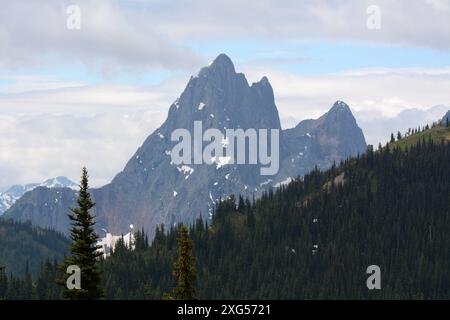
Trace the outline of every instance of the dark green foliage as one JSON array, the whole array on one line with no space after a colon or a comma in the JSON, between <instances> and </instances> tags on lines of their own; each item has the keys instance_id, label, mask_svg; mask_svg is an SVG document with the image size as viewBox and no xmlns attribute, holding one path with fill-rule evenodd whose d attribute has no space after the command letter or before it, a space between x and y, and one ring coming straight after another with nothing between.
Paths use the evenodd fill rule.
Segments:
<instances>
[{"instance_id":1,"label":"dark green foliage","mask_svg":"<svg viewBox=\"0 0 450 320\"><path fill-rule=\"evenodd\" d=\"M450 145L438 139L421 139L415 144L403 142L400 147L395 143L376 151L369 149L366 154L347 161L324 172L316 169L302 179L297 179L289 185L274 191L270 190L257 201L232 197L218 202L211 226L200 218L189 229L187 238L187 227L157 228L154 239L150 246L143 230L136 232L133 251L120 240L109 258L100 262L106 299L160 299L179 283L172 276L173 263L179 258L180 238L194 242L193 255L197 272L196 297L203 299L446 299L450 296L450 238L447 233L450 222ZM21 299L41 298L46 299L56 298L61 295L50 283L57 275L56 265L46 261L36 281L31 287L29 272L20 278L12 277L0 269L0 298ZM382 290L369 291L366 286L366 267L376 264L381 268ZM422 130L410 130L422 134ZM23 270L27 269L25 260Z\"/></svg>"},{"instance_id":2,"label":"dark green foliage","mask_svg":"<svg viewBox=\"0 0 450 320\"><path fill-rule=\"evenodd\" d=\"M0 300L3 300L7 298L8 288L8 279L5 271L5 267L4 267L0 265Z\"/></svg>"},{"instance_id":3,"label":"dark green foliage","mask_svg":"<svg viewBox=\"0 0 450 320\"><path fill-rule=\"evenodd\" d=\"M196 278L196 270L194 264L193 249L194 245L192 240L189 235L189 229L184 225L182 225L179 230L179 234L177 238L178 246L178 259L174 266L173 275L177 281L177 286L173 290L176 300L194 300L196 296L196 292L194 285Z\"/></svg>"},{"instance_id":4,"label":"dark green foliage","mask_svg":"<svg viewBox=\"0 0 450 320\"><path fill-rule=\"evenodd\" d=\"M28 260L25 265L25 272L22 278L14 277L11 273L8 278L4 267L0 267L0 300L6 299L23 300L28 300L36 298L35 292L33 286L32 278L28 268Z\"/></svg>"},{"instance_id":5,"label":"dark green foliage","mask_svg":"<svg viewBox=\"0 0 450 320\"><path fill-rule=\"evenodd\" d=\"M59 270L57 262L55 260L53 263L47 260L43 263L38 277L36 281L36 294L39 300L53 300L60 299L63 294L63 288L57 284L57 279L61 277L61 271Z\"/></svg>"},{"instance_id":6,"label":"dark green foliage","mask_svg":"<svg viewBox=\"0 0 450 320\"><path fill-rule=\"evenodd\" d=\"M56 260L52 263L47 259L42 265L41 271L35 280L33 281L32 277L28 269L28 261L25 265L25 271L23 275L19 277L13 276L11 273L8 278L4 268L0 268L0 300L4 299L13 300L29 300L33 299L44 300L54 300L62 298L62 288L56 284L56 280L60 276L57 267Z\"/></svg>"},{"instance_id":7,"label":"dark green foliage","mask_svg":"<svg viewBox=\"0 0 450 320\"><path fill-rule=\"evenodd\" d=\"M137 231L134 235L134 242L135 250L137 250L138 251L147 249L149 247L148 238L145 232L144 233L144 229L143 229L139 231Z\"/></svg>"},{"instance_id":8,"label":"dark green foliage","mask_svg":"<svg viewBox=\"0 0 450 320\"><path fill-rule=\"evenodd\" d=\"M198 275L196 285L198 299L343 299L347 298L362 299L433 299L450 297L450 238L447 233L450 222L450 144L440 144L427 140L405 149L394 147L376 151L370 150L365 154L324 172L317 170L274 192L270 191L254 203L237 201L233 198L219 202L211 227L200 220L191 227L189 233L195 244L194 253ZM145 298L145 283L151 283L151 296L158 299L176 285L171 276L172 264L177 258L177 236L180 228L173 228L166 233L161 226L157 231L153 243L145 250L135 251L125 250L120 256L117 252L103 263L107 298L117 298L117 292L122 292L121 298ZM381 266L382 290L369 291L366 286L366 268L373 264Z\"/></svg>"},{"instance_id":9,"label":"dark green foliage","mask_svg":"<svg viewBox=\"0 0 450 320\"><path fill-rule=\"evenodd\" d=\"M25 272L26 265L28 260L29 271L34 278L38 275L41 265L47 258L61 260L68 251L70 243L68 239L63 235L57 232L51 230L34 227L28 222L19 222L11 220L0 219L0 267L6 267L6 274L12 273L15 276L22 276Z\"/></svg>"},{"instance_id":10,"label":"dark green foliage","mask_svg":"<svg viewBox=\"0 0 450 320\"><path fill-rule=\"evenodd\" d=\"M64 294L66 298L77 300L91 300L103 297L103 290L101 286L101 273L97 265L98 261L102 254L99 250L101 246L97 245L98 237L94 231L95 220L89 211L96 205L91 199L88 183L88 174L86 168L83 168L79 194L77 202L78 207L71 210L69 217L72 221L71 236L72 244L70 250L72 255L66 259L61 268L63 275L61 283L65 288L66 281L69 275L64 272L68 266L73 265L78 266L81 271L81 289L70 290L66 288Z\"/></svg>"}]
</instances>

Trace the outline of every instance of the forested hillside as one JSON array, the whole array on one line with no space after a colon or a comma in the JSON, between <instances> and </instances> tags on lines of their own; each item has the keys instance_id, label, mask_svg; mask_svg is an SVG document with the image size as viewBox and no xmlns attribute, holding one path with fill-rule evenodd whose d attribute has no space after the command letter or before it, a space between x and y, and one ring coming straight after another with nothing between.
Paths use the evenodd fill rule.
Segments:
<instances>
[{"instance_id":1,"label":"forested hillside","mask_svg":"<svg viewBox=\"0 0 450 320\"><path fill-rule=\"evenodd\" d=\"M68 251L69 245L69 239L65 237L61 234L51 230L34 227L29 223L23 223L5 219L0 219L0 267L5 267L7 274L11 273L16 276L23 275L28 264L29 272L35 277L41 268L43 262L47 259L53 261L54 259L61 260Z\"/></svg>"},{"instance_id":2,"label":"forested hillside","mask_svg":"<svg viewBox=\"0 0 450 320\"><path fill-rule=\"evenodd\" d=\"M416 144L420 141L426 140L431 140L437 143L443 142L450 142L450 126L443 126L435 125L430 128L427 125L424 129L412 134L410 130L403 138L400 133L400 139L390 144L391 145L391 149L397 147L397 146L403 149L411 146ZM399 132L396 136L399 137Z\"/></svg>"},{"instance_id":3,"label":"forested hillside","mask_svg":"<svg viewBox=\"0 0 450 320\"><path fill-rule=\"evenodd\" d=\"M450 143L419 140L417 144L403 149L388 146L377 152L370 150L364 155L350 160L325 172L315 171L274 192L269 192L257 201L227 199L218 204L211 227L200 220L190 229L194 241L198 279L196 284L199 298L208 299L342 299L353 298L357 299L410 298L425 299L450 297L450 239L449 235L450 215ZM142 235L138 235L136 251L130 251L122 245L103 265L107 298L160 298L174 286L171 272L176 256L176 230L172 229L167 235L159 228L153 243L148 247ZM382 290L369 291L366 286L368 265L377 265L381 268Z\"/></svg>"},{"instance_id":4,"label":"forested hillside","mask_svg":"<svg viewBox=\"0 0 450 320\"><path fill-rule=\"evenodd\" d=\"M195 285L199 299L419 299L450 298L450 239L449 235L450 215L450 143L430 138L400 146L393 142L376 152L370 147L366 154L351 159L324 172L316 170L284 187L267 193L259 200L230 197L218 203L212 221L197 220L189 231L194 244L197 274ZM100 262L106 299L161 299L165 293L171 293L176 284L172 272L177 256L177 235L180 227L173 227L169 230L159 227L150 246L144 231L136 232L133 251L120 242L110 257ZM9 254L22 256L31 249L30 254L43 246L50 252L62 252L67 244L63 238L52 233L26 225L3 221L0 226L2 249L13 246L16 251ZM0 272L0 298L60 298L63 291L54 284L57 274L55 264L47 261L33 284L29 273L22 278L8 279L5 273ZM368 291L366 270L372 264L381 268L381 290Z\"/></svg>"}]
</instances>

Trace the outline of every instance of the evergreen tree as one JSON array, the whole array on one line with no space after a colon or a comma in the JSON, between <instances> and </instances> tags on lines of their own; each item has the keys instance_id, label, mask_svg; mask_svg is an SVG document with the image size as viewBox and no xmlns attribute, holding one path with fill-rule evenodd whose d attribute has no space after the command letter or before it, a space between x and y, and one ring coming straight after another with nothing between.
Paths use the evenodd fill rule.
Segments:
<instances>
[{"instance_id":1,"label":"evergreen tree","mask_svg":"<svg viewBox=\"0 0 450 320\"><path fill-rule=\"evenodd\" d=\"M57 265L56 261L52 264L48 258L42 265L41 270L38 276L36 283L36 295L39 300L53 300L60 299L62 295L62 287L57 285L58 272Z\"/></svg>"},{"instance_id":2,"label":"evergreen tree","mask_svg":"<svg viewBox=\"0 0 450 320\"><path fill-rule=\"evenodd\" d=\"M242 213L244 213L245 209L245 204L244 199L240 194L238 202L238 211Z\"/></svg>"},{"instance_id":3,"label":"evergreen tree","mask_svg":"<svg viewBox=\"0 0 450 320\"><path fill-rule=\"evenodd\" d=\"M0 300L6 299L8 290L8 279L5 271L5 267L4 267L0 265Z\"/></svg>"},{"instance_id":4,"label":"evergreen tree","mask_svg":"<svg viewBox=\"0 0 450 320\"><path fill-rule=\"evenodd\" d=\"M142 230L138 230L134 235L134 242L135 250L139 251L140 250L144 250L148 248L148 239L146 233L145 234L143 227Z\"/></svg>"},{"instance_id":5,"label":"evergreen tree","mask_svg":"<svg viewBox=\"0 0 450 320\"><path fill-rule=\"evenodd\" d=\"M144 291L145 299L148 300L152 300L152 294L153 294L151 285L151 281L147 281L144 286Z\"/></svg>"},{"instance_id":6,"label":"evergreen tree","mask_svg":"<svg viewBox=\"0 0 450 320\"><path fill-rule=\"evenodd\" d=\"M98 237L94 231L94 227L95 223L94 216L88 211L96 205L91 199L88 184L88 173L85 166L82 171L82 175L78 200L77 199L78 208L72 209L69 217L72 222L71 235L72 244L71 249L72 256L68 257L62 266L64 274L60 283L65 286L69 275L65 273L67 267L71 265L75 265L79 267L81 271L81 289L65 290L63 295L67 298L75 300L93 300L103 297L103 290L101 287L101 273L97 265L98 261L102 254L99 250L101 246L97 245Z\"/></svg>"},{"instance_id":7,"label":"evergreen tree","mask_svg":"<svg viewBox=\"0 0 450 320\"><path fill-rule=\"evenodd\" d=\"M22 299L26 299L29 300L33 298L33 286L31 274L29 268L29 261L27 260L26 262L25 273L22 285Z\"/></svg>"},{"instance_id":8,"label":"evergreen tree","mask_svg":"<svg viewBox=\"0 0 450 320\"><path fill-rule=\"evenodd\" d=\"M393 133L391 133L390 143L391 143L395 142L395 138Z\"/></svg>"},{"instance_id":9,"label":"evergreen tree","mask_svg":"<svg viewBox=\"0 0 450 320\"><path fill-rule=\"evenodd\" d=\"M397 139L398 141L402 139L402 135L400 131L398 131L397 135Z\"/></svg>"},{"instance_id":10,"label":"evergreen tree","mask_svg":"<svg viewBox=\"0 0 450 320\"><path fill-rule=\"evenodd\" d=\"M173 274L179 284L173 291L177 300L191 300L195 299L196 291L194 287L194 283L196 279L196 270L194 265L193 248L193 242L189 235L189 229L184 225L182 225L179 230L179 234L177 238L178 244L178 260L175 264Z\"/></svg>"},{"instance_id":11,"label":"evergreen tree","mask_svg":"<svg viewBox=\"0 0 450 320\"><path fill-rule=\"evenodd\" d=\"M212 299L447 299L450 295L450 270L448 226L450 222L450 186L447 173L450 169L450 144L421 138L416 144L401 148L393 145L345 161L327 171L315 170L285 187L263 193L257 200L245 199L243 210L238 212L235 200L225 199L218 203L208 227L200 219L190 227L188 235L196 243L193 252L198 274L195 283L196 296ZM144 250L126 250L123 254L111 255L103 263L108 299L125 298L181 299L177 296L163 295L174 287L173 264L179 255L177 241L181 234L180 227L172 227L166 231L160 226L151 244ZM382 291L367 291L365 268L374 263L390 271L382 274L384 286ZM120 287L122 295L116 294Z\"/></svg>"}]
</instances>

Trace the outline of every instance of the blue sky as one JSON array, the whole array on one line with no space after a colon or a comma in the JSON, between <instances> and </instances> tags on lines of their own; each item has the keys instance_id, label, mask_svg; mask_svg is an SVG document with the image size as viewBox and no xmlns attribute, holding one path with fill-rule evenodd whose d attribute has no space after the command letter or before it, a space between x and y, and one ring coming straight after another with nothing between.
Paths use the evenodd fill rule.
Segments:
<instances>
[{"instance_id":1,"label":"blue sky","mask_svg":"<svg viewBox=\"0 0 450 320\"><path fill-rule=\"evenodd\" d=\"M198 41L188 44L183 44L199 55L203 56L205 60L211 60L220 53L227 53L237 65L269 66L274 69L302 75L317 75L344 72L348 70L372 68L436 68L450 66L450 52L431 48L407 47L392 45L378 45L352 42L322 41L275 42L248 40L244 40L210 41ZM116 72L112 74L106 74L93 70L79 62L68 64L62 61L58 64L50 67L20 68L13 71L9 75L37 75L53 77L63 81L78 81L92 85L115 83L134 85L156 85L172 77L179 76L188 77L195 69L196 65L190 70L166 70L162 69L127 72ZM0 79L0 86L15 84L13 79Z\"/></svg>"},{"instance_id":2,"label":"blue sky","mask_svg":"<svg viewBox=\"0 0 450 320\"><path fill-rule=\"evenodd\" d=\"M248 40L217 42L201 42L192 44L194 51L207 54L210 58L217 54L221 49L226 48L226 52L238 63L246 63L257 62L270 64L274 67L295 73L308 74L325 74L345 71L351 69L374 68L380 67L389 68L430 67L437 67L448 66L450 62L450 52L437 50L432 48L406 47L391 45L377 45L351 42L323 41L300 41L296 43L288 42L267 42Z\"/></svg>"}]
</instances>

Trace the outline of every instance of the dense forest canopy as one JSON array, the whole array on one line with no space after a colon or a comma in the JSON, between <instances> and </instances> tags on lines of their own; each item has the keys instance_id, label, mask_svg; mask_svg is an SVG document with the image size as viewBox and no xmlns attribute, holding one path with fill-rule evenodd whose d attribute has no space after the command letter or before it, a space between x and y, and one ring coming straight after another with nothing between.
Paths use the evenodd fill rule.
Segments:
<instances>
[{"instance_id":1,"label":"dense forest canopy","mask_svg":"<svg viewBox=\"0 0 450 320\"><path fill-rule=\"evenodd\" d=\"M448 298L450 294L450 239L449 235L450 215L450 144L440 139L424 137L412 143L392 143L376 151L371 148L363 155L350 159L323 172L317 169L281 188L269 191L257 200L233 196L218 203L212 221L198 220L190 227L189 234L194 244L195 267L197 274L195 285L197 297L201 299L405 299L427 299ZM134 251L120 241L110 257L100 262L106 299L159 299L177 285L172 273L177 258L179 226L166 229L160 225L150 245L143 230L136 233ZM31 279L9 279L0 273L0 291L8 285L31 298L54 298L59 292L50 284L58 271L48 261L36 280L40 286L35 285L30 289ZM372 264L381 268L381 290L368 291L366 270ZM17 297L5 289L3 297ZM443 132L448 135L450 128L446 127Z\"/></svg>"},{"instance_id":2,"label":"dense forest canopy","mask_svg":"<svg viewBox=\"0 0 450 320\"><path fill-rule=\"evenodd\" d=\"M198 273L197 288L199 299L311 299L448 298L450 294L450 238L447 233L450 220L450 144L422 140L406 149L386 147L379 151L369 150L366 154L348 161L325 172L315 171L274 192L270 191L257 201L230 198L219 203L211 225L199 219L191 228L190 233L194 241ZM142 235L138 237L138 248L132 252L122 245L103 265L107 298L132 299L149 297L158 299L174 285L171 270L176 257L176 229L172 228L167 234L161 226L151 246L147 246ZM369 291L366 286L366 268L371 265L377 265L381 268L382 290Z\"/></svg>"},{"instance_id":3,"label":"dense forest canopy","mask_svg":"<svg viewBox=\"0 0 450 320\"><path fill-rule=\"evenodd\" d=\"M38 274L42 264L46 259L53 260L61 260L68 251L69 245L69 240L63 235L52 230L34 227L28 222L19 222L4 219L0 219L0 267L5 267L7 273L11 273L14 275L23 275L28 261L29 272L34 276Z\"/></svg>"}]
</instances>

